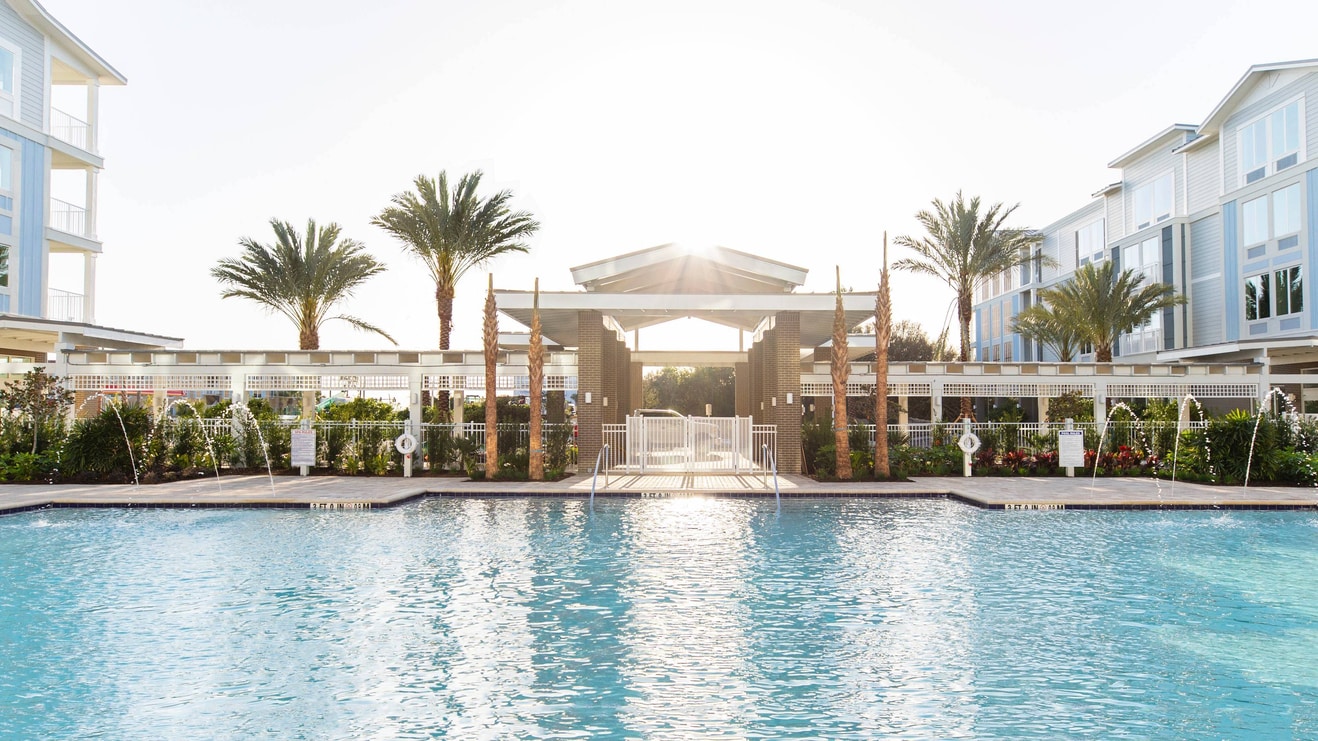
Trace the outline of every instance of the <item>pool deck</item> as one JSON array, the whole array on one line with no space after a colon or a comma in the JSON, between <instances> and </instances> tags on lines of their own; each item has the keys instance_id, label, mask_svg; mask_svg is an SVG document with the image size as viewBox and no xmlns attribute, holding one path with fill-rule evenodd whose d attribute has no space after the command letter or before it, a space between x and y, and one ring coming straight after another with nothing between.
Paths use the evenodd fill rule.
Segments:
<instances>
[{"instance_id":1,"label":"pool deck","mask_svg":"<svg viewBox=\"0 0 1318 741\"><path fill-rule=\"evenodd\" d=\"M229 476L151 485L0 485L0 515L49 507L192 508L199 507L370 509L386 507L428 496L489 498L496 497L589 497L592 483L590 476L577 475L555 483L476 482L460 477L383 478L316 476L312 477L276 476L272 481L266 476ZM1297 509L1318 511L1318 489L1307 487L1252 486L1244 488L1161 481L1148 478L972 478L922 478L900 483L854 482L820 483L801 476L781 476L779 484L783 498L950 498L985 509L1014 510L1061 509ZM597 497L626 497L700 495L773 498L773 485L758 476L660 476L616 475L597 483Z\"/></svg>"}]
</instances>

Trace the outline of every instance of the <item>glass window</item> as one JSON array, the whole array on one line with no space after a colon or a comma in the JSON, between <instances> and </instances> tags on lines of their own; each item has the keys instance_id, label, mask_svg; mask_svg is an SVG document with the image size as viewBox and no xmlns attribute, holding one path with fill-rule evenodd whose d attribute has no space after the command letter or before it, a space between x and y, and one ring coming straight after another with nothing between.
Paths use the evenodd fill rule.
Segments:
<instances>
[{"instance_id":1,"label":"glass window","mask_svg":"<svg viewBox=\"0 0 1318 741\"><path fill-rule=\"evenodd\" d=\"M1286 155L1299 150L1299 101L1295 101L1271 115L1272 155L1273 160L1279 160Z\"/></svg>"},{"instance_id":2,"label":"glass window","mask_svg":"<svg viewBox=\"0 0 1318 741\"><path fill-rule=\"evenodd\" d=\"M1297 183L1272 193L1274 232L1277 237L1300 231L1300 187Z\"/></svg>"},{"instance_id":3,"label":"glass window","mask_svg":"<svg viewBox=\"0 0 1318 741\"><path fill-rule=\"evenodd\" d=\"M13 150L4 146L0 146L0 190L8 192L12 192L13 188L13 166L14 154Z\"/></svg>"},{"instance_id":4,"label":"glass window","mask_svg":"<svg viewBox=\"0 0 1318 741\"><path fill-rule=\"evenodd\" d=\"M9 254L10 246L0 244L0 287L8 288L9 284L8 280L9 274Z\"/></svg>"},{"instance_id":5,"label":"glass window","mask_svg":"<svg viewBox=\"0 0 1318 741\"><path fill-rule=\"evenodd\" d=\"M1243 241L1245 246L1266 242L1269 236L1268 223L1268 198L1261 197L1245 202L1242 207Z\"/></svg>"},{"instance_id":6,"label":"glass window","mask_svg":"<svg viewBox=\"0 0 1318 741\"><path fill-rule=\"evenodd\" d=\"M1251 321L1270 318L1271 314L1270 280L1268 274L1249 277L1245 282L1245 309L1246 319Z\"/></svg>"},{"instance_id":7,"label":"glass window","mask_svg":"<svg viewBox=\"0 0 1318 741\"><path fill-rule=\"evenodd\" d=\"M1173 177L1170 171L1156 180L1136 189L1134 193L1134 202L1136 228L1141 229L1170 217L1171 213Z\"/></svg>"},{"instance_id":8,"label":"glass window","mask_svg":"<svg viewBox=\"0 0 1318 741\"><path fill-rule=\"evenodd\" d=\"M19 57L17 51L4 45L0 45L0 114L13 117L15 110L15 94L18 78L18 66Z\"/></svg>"},{"instance_id":9,"label":"glass window","mask_svg":"<svg viewBox=\"0 0 1318 741\"><path fill-rule=\"evenodd\" d=\"M1258 120L1240 128L1238 134L1241 179L1245 185L1255 182L1270 174L1292 167L1299 162L1301 143L1301 100L1295 100Z\"/></svg>"},{"instance_id":10,"label":"glass window","mask_svg":"<svg viewBox=\"0 0 1318 741\"><path fill-rule=\"evenodd\" d=\"M1076 232L1077 248L1077 258L1087 258L1092 262L1097 262L1103 259L1105 246L1104 241L1104 223L1101 219L1083 227Z\"/></svg>"},{"instance_id":11,"label":"glass window","mask_svg":"<svg viewBox=\"0 0 1318 741\"><path fill-rule=\"evenodd\" d=\"M1277 286L1276 299L1276 313L1278 316L1303 312L1302 275L1299 265L1276 271L1275 276Z\"/></svg>"}]
</instances>

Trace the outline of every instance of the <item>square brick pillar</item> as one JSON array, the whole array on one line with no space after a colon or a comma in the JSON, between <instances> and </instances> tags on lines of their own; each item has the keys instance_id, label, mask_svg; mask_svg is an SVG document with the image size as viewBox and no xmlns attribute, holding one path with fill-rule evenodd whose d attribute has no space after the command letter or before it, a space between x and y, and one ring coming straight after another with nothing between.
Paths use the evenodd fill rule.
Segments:
<instances>
[{"instance_id":1,"label":"square brick pillar","mask_svg":"<svg viewBox=\"0 0 1318 741\"><path fill-rule=\"evenodd\" d=\"M643 388L643 364L639 362L631 362L630 367L629 394L630 398L630 403L627 409L629 413L632 409L645 408L646 406Z\"/></svg>"},{"instance_id":2,"label":"square brick pillar","mask_svg":"<svg viewBox=\"0 0 1318 741\"><path fill-rule=\"evenodd\" d=\"M802 401L801 396L800 317L799 312L780 312L777 316L774 332L776 360L774 364L776 375L774 394L777 399L777 406L773 408L772 423L777 425L777 460L779 473L800 474L802 470L801 442ZM789 404L788 395L792 398Z\"/></svg>"},{"instance_id":3,"label":"square brick pillar","mask_svg":"<svg viewBox=\"0 0 1318 741\"><path fill-rule=\"evenodd\" d=\"M740 362L734 364L734 412L736 416L743 417L751 416L751 393L750 362Z\"/></svg>"},{"instance_id":4,"label":"square brick pillar","mask_svg":"<svg viewBox=\"0 0 1318 741\"><path fill-rule=\"evenodd\" d=\"M612 336L604 329L601 313L593 311L578 311L578 383L577 402L578 444L578 465L580 471L592 471L597 456L603 444L604 408L602 404L604 393L603 381L605 360L604 345L606 338ZM591 395L591 401L586 403L587 394Z\"/></svg>"}]
</instances>

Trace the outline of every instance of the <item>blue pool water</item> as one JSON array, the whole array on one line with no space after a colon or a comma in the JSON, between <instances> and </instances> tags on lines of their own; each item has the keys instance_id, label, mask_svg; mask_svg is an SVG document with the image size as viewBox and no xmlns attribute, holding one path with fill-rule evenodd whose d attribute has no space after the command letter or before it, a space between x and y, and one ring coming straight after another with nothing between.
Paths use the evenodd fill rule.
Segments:
<instances>
[{"instance_id":1,"label":"blue pool water","mask_svg":"<svg viewBox=\"0 0 1318 741\"><path fill-rule=\"evenodd\" d=\"M947 501L789 501L777 517L770 502L682 498L597 502L593 518L580 500L432 500L391 510L355 512L50 510L0 518L0 738L788 738L1318 738L1318 518L1307 512L985 512Z\"/></svg>"}]
</instances>

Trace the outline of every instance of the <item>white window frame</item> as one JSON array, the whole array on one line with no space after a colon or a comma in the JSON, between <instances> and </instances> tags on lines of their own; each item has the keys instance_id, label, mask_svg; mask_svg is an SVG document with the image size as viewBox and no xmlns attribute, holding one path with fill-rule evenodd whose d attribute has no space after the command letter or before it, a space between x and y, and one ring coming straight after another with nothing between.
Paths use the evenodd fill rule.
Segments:
<instances>
[{"instance_id":1,"label":"white window frame","mask_svg":"<svg viewBox=\"0 0 1318 741\"><path fill-rule=\"evenodd\" d=\"M1304 277L1302 267L1297 264L1278 268L1273 271L1274 284L1272 290L1274 317L1287 317L1303 314L1303 291ZM1299 301L1293 303L1290 299L1292 284L1289 275L1290 271L1295 271L1297 281L1300 285ZM1286 311L1282 312L1283 295L1286 303ZM1299 306L1291 305L1298 302Z\"/></svg>"},{"instance_id":2,"label":"white window frame","mask_svg":"<svg viewBox=\"0 0 1318 741\"><path fill-rule=\"evenodd\" d=\"M1100 262L1106 257L1106 240L1105 221L1102 217L1082 226L1075 231L1076 256L1076 266L1083 264L1081 260L1088 260L1091 264ZM1090 244L1086 249L1082 249L1082 236L1094 228L1097 227L1097 248Z\"/></svg>"},{"instance_id":3,"label":"white window frame","mask_svg":"<svg viewBox=\"0 0 1318 741\"><path fill-rule=\"evenodd\" d=\"M1303 229L1303 223L1304 201L1299 182L1272 191L1268 194L1273 238L1279 238L1298 233ZM1277 217L1277 205L1279 200L1278 195L1293 189L1296 194L1296 207L1294 215L1295 228L1284 230ZM1290 216L1290 209L1288 208L1286 213Z\"/></svg>"},{"instance_id":4,"label":"white window frame","mask_svg":"<svg viewBox=\"0 0 1318 741\"><path fill-rule=\"evenodd\" d=\"M1271 193L1264 193L1241 204L1240 218L1241 228L1241 246L1248 247L1266 243L1271 237ZM1257 235L1250 234L1250 226L1252 222L1247 213L1262 208L1262 231L1261 238Z\"/></svg>"},{"instance_id":5,"label":"white window frame","mask_svg":"<svg viewBox=\"0 0 1318 741\"><path fill-rule=\"evenodd\" d=\"M13 86L14 90L12 94L6 92L0 87L0 99L8 102L12 108L12 112L8 117L17 121L20 117L22 74L22 53L21 49L6 39L0 38L0 47L12 53L14 57L13 76Z\"/></svg>"},{"instance_id":6,"label":"white window frame","mask_svg":"<svg viewBox=\"0 0 1318 741\"><path fill-rule=\"evenodd\" d=\"M1242 294L1242 307L1246 321L1251 322L1267 321L1273 317L1273 305L1274 301L1271 284L1272 276L1272 270L1247 276L1244 280L1244 290ZM1258 280L1257 286L1254 290L1255 296L1255 316L1250 318L1248 308L1248 298L1251 287L1251 282ZM1260 302L1259 292L1266 294L1266 301Z\"/></svg>"},{"instance_id":7,"label":"white window frame","mask_svg":"<svg viewBox=\"0 0 1318 741\"><path fill-rule=\"evenodd\" d=\"M1175 176L1173 170L1167 170L1134 189L1132 199L1132 221L1137 231L1161 222L1170 218L1175 214ZM1165 213L1154 213L1157 205L1156 200L1157 191L1156 186L1164 180L1168 180L1167 197L1167 209ZM1148 203L1148 221L1140 222L1141 201L1145 198L1147 192Z\"/></svg>"},{"instance_id":8,"label":"white window frame","mask_svg":"<svg viewBox=\"0 0 1318 741\"><path fill-rule=\"evenodd\" d=\"M1236 129L1236 141L1237 149L1236 162L1238 173L1237 180L1240 188L1252 184L1284 170L1292 169L1307 160L1306 143L1306 123L1304 95L1300 94L1241 124ZM1297 105L1297 122L1298 136L1297 163L1280 170L1276 169L1277 159L1273 157L1273 130L1270 122L1273 115L1292 105ZM1246 171L1244 163L1244 140L1246 131L1260 122L1264 123L1265 137L1265 159L1263 175L1251 182L1247 180L1248 174L1258 169Z\"/></svg>"}]
</instances>

